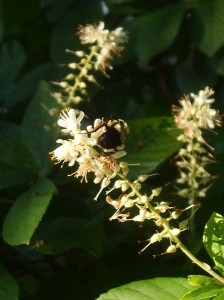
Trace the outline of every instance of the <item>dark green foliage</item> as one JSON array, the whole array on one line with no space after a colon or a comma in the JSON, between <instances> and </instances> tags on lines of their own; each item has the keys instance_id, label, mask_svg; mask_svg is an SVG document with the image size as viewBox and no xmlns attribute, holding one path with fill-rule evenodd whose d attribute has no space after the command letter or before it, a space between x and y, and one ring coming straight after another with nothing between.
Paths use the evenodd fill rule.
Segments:
<instances>
[{"instance_id":1,"label":"dark green foliage","mask_svg":"<svg viewBox=\"0 0 224 300\"><path fill-rule=\"evenodd\" d=\"M95 299L110 289L130 282L158 277L182 277L200 271L192 266L187 259L180 254L152 258L152 254L161 254L164 250L163 245L152 246L139 257L138 252L142 247L136 241L147 239L154 231L153 225L147 223L140 229L139 224L108 222L113 211L106 203L102 194L97 203L93 201L99 187L90 182L80 184L76 178L66 176L75 169L53 165L48 154L56 147L56 140L59 136L56 124L60 109L52 95L54 88L50 82L60 80L65 76L64 64L75 60L75 56L65 53L65 49L76 50L82 49L76 34L77 26L104 21L107 28L112 29L121 26L129 32L129 41L121 57L116 58L113 71L109 71L110 79L98 74L97 79L103 89L90 85L88 99L78 107L85 111L91 119L101 116L123 118L131 125L127 143L127 161L134 164L141 162L141 166L132 166L131 175L158 172L169 186L161 195L162 200L178 204L172 184L177 170L170 166L179 146L175 139L177 135L171 117L171 107L183 93L196 92L208 85L215 90L216 106L223 114L224 106L224 9L223 0L105 0L44 0L3 0L0 27L0 204L1 230L0 253L1 257L0 276L0 300L53 300ZM201 239L204 224L213 211L223 214L223 176L224 148L223 128L218 135L211 137L210 143L214 146L219 164L213 167L212 173L219 175L196 217L196 233L191 239L186 231L183 237L191 249L196 249L202 260L210 259L201 246L198 235ZM179 296L191 289L184 278L168 279L163 282L158 280L148 283L144 281L146 294L153 293L153 285L164 287L160 298L164 299L175 281L174 294ZM223 291L212 282L211 289L206 284L199 289L207 296L222 296ZM209 239L205 245L211 258L215 251L217 268L223 272L219 254L220 249L213 250ZM182 299L196 299L200 291L196 290ZM209 219L218 226L218 214ZM102 296L98 299L111 299L112 292ZM142 299L159 299L156 293L147 297ZM136 298L113 298L118 299L139 299L138 290ZM152 186L159 184L152 178ZM147 182L144 188L149 190L150 186Z\"/></svg>"}]
</instances>

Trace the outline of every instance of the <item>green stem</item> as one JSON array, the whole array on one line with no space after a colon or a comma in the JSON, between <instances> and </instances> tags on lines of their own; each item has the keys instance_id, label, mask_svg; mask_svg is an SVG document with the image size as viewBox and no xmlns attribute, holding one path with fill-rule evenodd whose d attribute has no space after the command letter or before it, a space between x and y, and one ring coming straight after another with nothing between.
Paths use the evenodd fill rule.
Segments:
<instances>
[{"instance_id":1,"label":"green stem","mask_svg":"<svg viewBox=\"0 0 224 300\"><path fill-rule=\"evenodd\" d=\"M216 279L221 283L224 284L224 278L219 275L215 272L205 263L196 258L185 246L180 240L178 237L173 235L168 221L165 219L161 217L161 216L155 208L148 201L147 206L149 210L155 215L157 219L159 219L161 223L164 228L169 234L172 239L181 250L191 261L197 265L206 272ZM140 198L142 197L142 194L135 188L134 184L130 181L122 174L118 174L119 177L127 181L130 187L136 195Z\"/></svg>"},{"instance_id":2,"label":"green stem","mask_svg":"<svg viewBox=\"0 0 224 300\"><path fill-rule=\"evenodd\" d=\"M189 228L192 238L193 238L195 231L195 221L194 216L195 212L195 208L194 205L191 209L191 212L189 222ZM196 191L194 185L189 183L189 194L190 196L188 200L189 205L197 203L196 202ZM192 174L196 175L195 174L195 169L196 169L195 165L191 164ZM190 143L190 149L194 149L194 139L192 139ZM197 152L196 154L194 150L193 151L191 154L191 156L197 158ZM193 175L192 176L195 178Z\"/></svg>"},{"instance_id":3,"label":"green stem","mask_svg":"<svg viewBox=\"0 0 224 300\"><path fill-rule=\"evenodd\" d=\"M163 226L167 231L172 238L172 240L174 240L177 245L182 251L191 261L197 265L206 272L223 284L224 284L224 278L219 275L210 268L210 266L196 258L186 247L180 240L178 237L173 235L169 224L165 219L161 217L159 213L155 210L153 206L149 203L148 207L160 220Z\"/></svg>"},{"instance_id":4,"label":"green stem","mask_svg":"<svg viewBox=\"0 0 224 300\"><path fill-rule=\"evenodd\" d=\"M97 52L97 50L95 46L91 47L91 51L89 55L88 55L84 64L81 68L79 75L75 77L75 82L70 92L69 93L68 98L66 102L66 106L70 106L73 101L74 100L72 100L74 96L76 91L79 87L80 82L82 81L83 77L87 75L86 69L87 70L88 70L88 66L91 65L91 61L94 56Z\"/></svg>"},{"instance_id":5,"label":"green stem","mask_svg":"<svg viewBox=\"0 0 224 300\"><path fill-rule=\"evenodd\" d=\"M172 237L176 240L175 241L184 254L194 263L197 265L206 272L216 279L221 283L224 285L224 278L219 275L210 268L210 266L196 258L185 246L179 239L178 237Z\"/></svg>"}]
</instances>

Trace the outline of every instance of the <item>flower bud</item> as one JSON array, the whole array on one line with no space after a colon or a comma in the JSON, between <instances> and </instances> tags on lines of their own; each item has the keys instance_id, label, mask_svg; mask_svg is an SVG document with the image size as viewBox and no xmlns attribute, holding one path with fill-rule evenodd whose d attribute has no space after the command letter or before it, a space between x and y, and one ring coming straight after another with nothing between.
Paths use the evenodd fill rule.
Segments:
<instances>
[{"instance_id":1,"label":"flower bud","mask_svg":"<svg viewBox=\"0 0 224 300\"><path fill-rule=\"evenodd\" d=\"M81 102L82 100L83 99L79 96L75 96L74 99L74 103L77 104Z\"/></svg>"},{"instance_id":2,"label":"flower bud","mask_svg":"<svg viewBox=\"0 0 224 300\"><path fill-rule=\"evenodd\" d=\"M68 64L68 67L71 69L76 69L77 68L77 64L75 63L72 63Z\"/></svg>"},{"instance_id":3,"label":"flower bud","mask_svg":"<svg viewBox=\"0 0 224 300\"><path fill-rule=\"evenodd\" d=\"M185 220L179 223L179 227L181 231L182 230L186 229L186 228L188 224L188 219Z\"/></svg>"},{"instance_id":4,"label":"flower bud","mask_svg":"<svg viewBox=\"0 0 224 300\"><path fill-rule=\"evenodd\" d=\"M121 186L123 181L121 180L116 180L114 183L114 188L120 188Z\"/></svg>"},{"instance_id":5,"label":"flower bud","mask_svg":"<svg viewBox=\"0 0 224 300\"><path fill-rule=\"evenodd\" d=\"M130 199L127 201L125 201L127 202L123 205L128 208L130 207L133 207L135 203L134 200Z\"/></svg>"},{"instance_id":6,"label":"flower bud","mask_svg":"<svg viewBox=\"0 0 224 300\"><path fill-rule=\"evenodd\" d=\"M177 228L172 228L174 229L171 229L170 233L174 236L178 236L180 234L181 230Z\"/></svg>"},{"instance_id":7,"label":"flower bud","mask_svg":"<svg viewBox=\"0 0 224 300\"><path fill-rule=\"evenodd\" d=\"M139 175L137 180L141 182L143 182L150 176L146 174L142 174L144 175Z\"/></svg>"},{"instance_id":8,"label":"flower bud","mask_svg":"<svg viewBox=\"0 0 224 300\"><path fill-rule=\"evenodd\" d=\"M128 168L128 163L126 162L120 162L120 166L123 170L124 169Z\"/></svg>"},{"instance_id":9,"label":"flower bud","mask_svg":"<svg viewBox=\"0 0 224 300\"><path fill-rule=\"evenodd\" d=\"M96 119L95 119L94 123L94 127L96 127L100 125L101 125L102 120L98 118Z\"/></svg>"},{"instance_id":10,"label":"flower bud","mask_svg":"<svg viewBox=\"0 0 224 300\"><path fill-rule=\"evenodd\" d=\"M167 248L166 253L175 253L177 249L178 248L174 245L171 245Z\"/></svg>"},{"instance_id":11,"label":"flower bud","mask_svg":"<svg viewBox=\"0 0 224 300\"><path fill-rule=\"evenodd\" d=\"M101 179L100 177L96 177L93 182L96 184L100 183Z\"/></svg>"},{"instance_id":12,"label":"flower bud","mask_svg":"<svg viewBox=\"0 0 224 300\"><path fill-rule=\"evenodd\" d=\"M88 75L87 77L86 75L86 79L90 82L92 82L96 83L96 80L94 76L92 75Z\"/></svg>"},{"instance_id":13,"label":"flower bud","mask_svg":"<svg viewBox=\"0 0 224 300\"><path fill-rule=\"evenodd\" d=\"M160 234L156 233L155 234L154 233L150 239L150 242L151 244L157 242L161 240L161 238Z\"/></svg>"},{"instance_id":14,"label":"flower bud","mask_svg":"<svg viewBox=\"0 0 224 300\"><path fill-rule=\"evenodd\" d=\"M206 263L203 263L204 267L208 270L211 270L211 266Z\"/></svg>"},{"instance_id":15,"label":"flower bud","mask_svg":"<svg viewBox=\"0 0 224 300\"><path fill-rule=\"evenodd\" d=\"M86 83L82 81L82 82L79 83L79 87L83 89L84 88L86 88Z\"/></svg>"},{"instance_id":16,"label":"flower bud","mask_svg":"<svg viewBox=\"0 0 224 300\"><path fill-rule=\"evenodd\" d=\"M157 197L158 195L159 197L160 192L161 194L162 188L163 187L160 187L152 190L152 194Z\"/></svg>"},{"instance_id":17,"label":"flower bud","mask_svg":"<svg viewBox=\"0 0 224 300\"><path fill-rule=\"evenodd\" d=\"M67 82L63 82L63 81L58 84L58 85L62 87L62 88L66 88L68 85L68 83Z\"/></svg>"},{"instance_id":18,"label":"flower bud","mask_svg":"<svg viewBox=\"0 0 224 300\"><path fill-rule=\"evenodd\" d=\"M84 55L84 51L76 51L75 54L79 57L83 57Z\"/></svg>"},{"instance_id":19,"label":"flower bud","mask_svg":"<svg viewBox=\"0 0 224 300\"><path fill-rule=\"evenodd\" d=\"M121 186L122 193L123 192L125 192L129 187L129 186L128 182L124 182Z\"/></svg>"},{"instance_id":20,"label":"flower bud","mask_svg":"<svg viewBox=\"0 0 224 300\"><path fill-rule=\"evenodd\" d=\"M72 73L68 74L65 78L67 80L73 80L75 78L74 74L70 74Z\"/></svg>"},{"instance_id":21,"label":"flower bud","mask_svg":"<svg viewBox=\"0 0 224 300\"><path fill-rule=\"evenodd\" d=\"M174 219L177 219L180 215L182 212L182 210L178 209L177 209L171 213L171 217Z\"/></svg>"},{"instance_id":22,"label":"flower bud","mask_svg":"<svg viewBox=\"0 0 224 300\"><path fill-rule=\"evenodd\" d=\"M80 64L84 65L86 62L86 58L82 58L80 62ZM83 70L83 69L82 68L82 70Z\"/></svg>"},{"instance_id":23,"label":"flower bud","mask_svg":"<svg viewBox=\"0 0 224 300\"><path fill-rule=\"evenodd\" d=\"M140 202L144 204L148 202L148 197L145 195L143 195L140 200Z\"/></svg>"},{"instance_id":24,"label":"flower bud","mask_svg":"<svg viewBox=\"0 0 224 300\"><path fill-rule=\"evenodd\" d=\"M140 190L141 188L141 184L139 182L135 181L134 184L136 190Z\"/></svg>"}]
</instances>

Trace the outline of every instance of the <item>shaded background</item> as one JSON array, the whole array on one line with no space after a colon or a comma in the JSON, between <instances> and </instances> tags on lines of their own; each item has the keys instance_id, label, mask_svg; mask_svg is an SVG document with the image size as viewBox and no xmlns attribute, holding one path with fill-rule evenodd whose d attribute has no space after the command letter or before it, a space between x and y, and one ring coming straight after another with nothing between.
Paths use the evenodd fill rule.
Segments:
<instances>
[{"instance_id":1,"label":"shaded background","mask_svg":"<svg viewBox=\"0 0 224 300\"><path fill-rule=\"evenodd\" d=\"M65 167L53 166L48 153L56 147L57 130L56 123L58 106L51 95L55 88L50 82L61 80L66 73L65 64L74 61L75 57L65 52L65 49L78 50L82 48L75 33L79 24L97 23L101 20L105 22L106 28L111 29L121 26L129 33L129 40L122 56L115 59L113 71L108 72L110 79L99 73L97 78L103 88L90 85L88 99L77 107L86 111L90 118L112 115L127 120L132 130L126 145L130 151L129 162L142 162L142 166L131 171L131 176L145 172L150 173L159 172L160 176L152 177L145 187L147 191L152 187L168 184L160 198L183 207L187 204L175 195L173 185L177 171L172 165L173 158L179 147L175 141L176 133L165 130L173 126L170 118L171 108L184 93L196 92L208 85L215 90L215 107L224 112L224 7L223 0L187 0L183 1L165 0L79 0L3 0L0 27L1 46L0 51L0 210L2 229L0 248L1 299L43 300L48 299L94 299L109 289L132 281L160 276L184 276L199 272L181 253L153 258L153 254L161 254L165 249L163 243L153 246L139 256L138 252L145 244L139 245L137 240L144 240L152 235L155 229L153 224L116 223L108 220L114 210L105 204L103 195L96 203L92 200L99 188L91 183L81 184L75 179L66 175L72 171ZM201 246L201 237L206 221L213 211L223 214L223 173L224 131L220 128L218 136L209 134L208 139L214 148L218 163L211 166L210 171L218 176L197 214L195 232L192 237L185 231L183 238L192 251L202 259L211 262Z\"/></svg>"}]
</instances>

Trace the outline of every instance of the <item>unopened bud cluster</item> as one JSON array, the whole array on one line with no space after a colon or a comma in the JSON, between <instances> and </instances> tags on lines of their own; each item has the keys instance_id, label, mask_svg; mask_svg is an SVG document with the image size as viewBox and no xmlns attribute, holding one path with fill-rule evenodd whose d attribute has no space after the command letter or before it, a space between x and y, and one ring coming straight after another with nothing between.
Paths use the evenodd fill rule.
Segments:
<instances>
[{"instance_id":1,"label":"unopened bud cluster","mask_svg":"<svg viewBox=\"0 0 224 300\"><path fill-rule=\"evenodd\" d=\"M62 107L68 107L74 104L78 104L82 101L87 98L87 84L91 82L98 85L96 78L92 73L98 70L106 74L106 69L112 69L111 62L115 54L118 56L123 49L122 43L123 45L127 40L127 33L120 27L112 31L110 31L104 28L104 23L100 22L98 26L92 25L80 26L77 33L82 44L88 44L92 45L88 48L88 53L79 50L74 52L69 50L66 51L74 55L80 60L77 62L69 63L67 66L70 71L62 82L55 82L53 83L59 87L59 92L52 94Z\"/></svg>"},{"instance_id":2,"label":"unopened bud cluster","mask_svg":"<svg viewBox=\"0 0 224 300\"><path fill-rule=\"evenodd\" d=\"M207 144L203 136L203 131L207 129L211 131L217 126L221 126L221 119L218 111L210 106L214 102L214 98L211 98L214 92L207 87L196 94L191 93L180 100L181 107L174 107L173 109L176 126L182 131L178 138L179 141L183 142L183 145L178 154L176 163L180 171L180 176L177 180L177 184L182 187L178 192L179 195L189 199L189 204L196 204L196 199L199 197L205 197L207 191L210 186L212 176L207 172L206 167L208 164L214 161L212 153L212 147Z\"/></svg>"}]
</instances>

